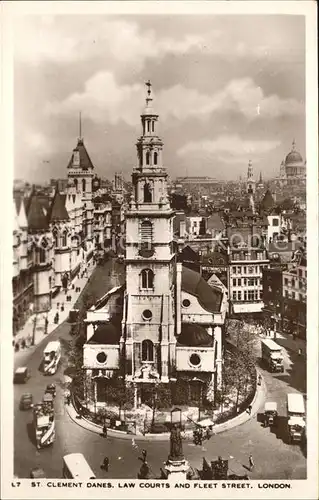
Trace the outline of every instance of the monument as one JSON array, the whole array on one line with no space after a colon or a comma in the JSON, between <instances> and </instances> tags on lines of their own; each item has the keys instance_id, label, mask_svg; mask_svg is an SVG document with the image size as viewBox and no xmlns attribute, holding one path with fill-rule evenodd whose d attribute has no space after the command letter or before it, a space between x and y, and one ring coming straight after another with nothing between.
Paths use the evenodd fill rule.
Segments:
<instances>
[{"instance_id":1,"label":"monument","mask_svg":"<svg viewBox=\"0 0 319 500\"><path fill-rule=\"evenodd\" d=\"M185 481L187 472L190 468L189 464L185 458L183 453L181 432L179 426L173 425L170 435L170 453L168 457L165 467L167 474L167 479L175 481Z\"/></svg>"}]
</instances>

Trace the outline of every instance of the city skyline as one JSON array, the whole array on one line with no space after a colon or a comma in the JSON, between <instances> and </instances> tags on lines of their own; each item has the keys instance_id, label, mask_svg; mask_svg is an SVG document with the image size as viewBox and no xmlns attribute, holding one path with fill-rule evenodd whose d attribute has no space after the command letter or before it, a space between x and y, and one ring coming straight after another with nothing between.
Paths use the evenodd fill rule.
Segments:
<instances>
[{"instance_id":1,"label":"city skyline","mask_svg":"<svg viewBox=\"0 0 319 500\"><path fill-rule=\"evenodd\" d=\"M98 176L110 177L119 170L128 178L136 160L134 144L140 134L139 116L143 107L145 94L144 83L149 78L153 83L155 109L160 115L160 133L165 145L164 163L171 178L194 175L194 164L197 174L223 180L237 179L247 173L248 160L252 160L255 178L262 172L265 178L278 175L281 162L291 149L291 143L295 138L297 148L305 160L305 73L304 18L300 16L252 16L235 16L217 16L98 16L58 16L21 17L15 25L20 38L15 37L15 177L42 182L53 177L62 177L79 134L79 112L82 112L82 135Z\"/></svg>"}]
</instances>

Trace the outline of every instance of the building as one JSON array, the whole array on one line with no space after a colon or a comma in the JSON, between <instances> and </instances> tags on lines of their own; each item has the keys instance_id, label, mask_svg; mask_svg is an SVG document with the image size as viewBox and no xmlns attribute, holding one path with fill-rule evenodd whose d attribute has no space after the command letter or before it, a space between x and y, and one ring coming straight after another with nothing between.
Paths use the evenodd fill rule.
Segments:
<instances>
[{"instance_id":1,"label":"building","mask_svg":"<svg viewBox=\"0 0 319 500\"><path fill-rule=\"evenodd\" d=\"M255 231L255 226L252 224L250 237L248 237L246 242L236 243L230 243L228 250L228 284L230 307L230 314L250 314L261 313L264 307L263 296L262 274L264 269L269 266L269 261L265 247L261 236L258 238Z\"/></svg>"},{"instance_id":2,"label":"building","mask_svg":"<svg viewBox=\"0 0 319 500\"><path fill-rule=\"evenodd\" d=\"M31 244L28 238L28 225L26 213L27 199L22 196L19 192L14 192L13 217L13 274L12 281L13 303L13 335L21 328L33 310L34 306L34 301L33 264L33 258Z\"/></svg>"},{"instance_id":3,"label":"building","mask_svg":"<svg viewBox=\"0 0 319 500\"><path fill-rule=\"evenodd\" d=\"M201 397L207 386L220 387L222 378L223 330L227 306L227 299L222 286L209 285L197 272L182 266L176 259L173 237L173 221L174 213L170 206L167 188L167 171L162 162L163 144L157 132L159 115L154 111L150 83L148 83L146 106L141 116L142 134L137 143L138 162L132 173L133 192L126 214L126 238L125 251L126 279L124 284L110 291L87 312L87 338L83 353L84 360L83 365L86 372L87 404L94 407L107 404L108 387L121 377L127 386L133 383L135 407L148 400L150 387L156 385L166 386L173 393L176 403L184 394L184 404L188 404L190 395Z\"/></svg>"},{"instance_id":4,"label":"building","mask_svg":"<svg viewBox=\"0 0 319 500\"><path fill-rule=\"evenodd\" d=\"M300 153L296 149L296 145L293 139L292 147L291 151L287 155L285 159L281 164L280 169L279 179L279 183L281 187L294 188L305 188L306 180L306 161L304 161Z\"/></svg>"},{"instance_id":5,"label":"building","mask_svg":"<svg viewBox=\"0 0 319 500\"><path fill-rule=\"evenodd\" d=\"M294 254L292 261L288 266L287 270L283 271L282 276L282 303L281 314L283 327L298 334L300 336L305 339L306 337L306 311L307 289L307 265L306 254L300 250L297 250Z\"/></svg>"},{"instance_id":6,"label":"building","mask_svg":"<svg viewBox=\"0 0 319 500\"><path fill-rule=\"evenodd\" d=\"M248 164L247 179L246 186L246 190L248 194L254 194L256 189L256 182L254 178L252 164L251 159Z\"/></svg>"}]
</instances>

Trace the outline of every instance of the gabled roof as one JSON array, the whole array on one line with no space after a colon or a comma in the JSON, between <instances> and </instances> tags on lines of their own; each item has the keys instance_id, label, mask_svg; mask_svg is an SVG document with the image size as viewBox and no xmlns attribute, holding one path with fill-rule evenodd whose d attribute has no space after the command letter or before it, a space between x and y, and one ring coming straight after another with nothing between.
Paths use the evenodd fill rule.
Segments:
<instances>
[{"instance_id":1,"label":"gabled roof","mask_svg":"<svg viewBox=\"0 0 319 500\"><path fill-rule=\"evenodd\" d=\"M48 211L47 204L42 198L44 197L38 197L34 190L30 197L28 211L27 215L28 227L31 230L41 230L49 228L48 217Z\"/></svg>"},{"instance_id":2,"label":"gabled roof","mask_svg":"<svg viewBox=\"0 0 319 500\"><path fill-rule=\"evenodd\" d=\"M223 293L218 289L211 286L200 276L200 274L184 266L182 268L182 290L192 295L196 296L201 306L209 312L219 312L221 305Z\"/></svg>"},{"instance_id":3,"label":"gabled roof","mask_svg":"<svg viewBox=\"0 0 319 500\"><path fill-rule=\"evenodd\" d=\"M76 148L74 149L67 168L73 168L74 166L74 156L78 151L79 155L79 165L75 168L78 168L84 170L94 169L94 166L84 145L83 139L78 138L78 142Z\"/></svg>"},{"instance_id":4,"label":"gabled roof","mask_svg":"<svg viewBox=\"0 0 319 500\"><path fill-rule=\"evenodd\" d=\"M66 195L61 195L58 190L57 188L50 208L49 221L51 222L68 220L69 218L68 212L67 212L65 204L66 200Z\"/></svg>"}]
</instances>

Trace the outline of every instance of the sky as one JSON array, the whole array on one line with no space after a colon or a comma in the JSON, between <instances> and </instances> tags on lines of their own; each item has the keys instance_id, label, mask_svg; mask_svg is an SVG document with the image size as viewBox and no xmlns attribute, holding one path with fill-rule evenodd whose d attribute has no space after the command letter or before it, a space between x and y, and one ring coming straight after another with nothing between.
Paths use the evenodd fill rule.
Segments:
<instances>
[{"instance_id":1,"label":"sky","mask_svg":"<svg viewBox=\"0 0 319 500\"><path fill-rule=\"evenodd\" d=\"M159 116L159 133L164 142L164 162L170 177L200 175L223 180L234 180L246 175L248 162L252 160L255 177L269 178L279 173L280 164L290 150L293 139L300 154L305 158L305 26L303 16L270 15L66 15L22 15L15 23L14 52L14 131L15 177L32 182L43 182L51 178L66 177L66 168L79 134L79 112L82 112L82 135L98 176L111 179L118 170L128 179L136 162L136 141L141 134L140 115L145 103L146 90L144 84L149 78L153 84L154 107Z\"/></svg>"}]
</instances>

